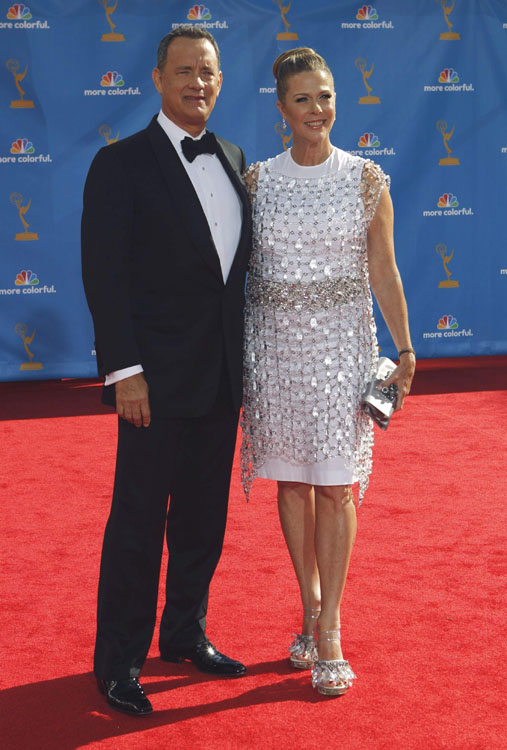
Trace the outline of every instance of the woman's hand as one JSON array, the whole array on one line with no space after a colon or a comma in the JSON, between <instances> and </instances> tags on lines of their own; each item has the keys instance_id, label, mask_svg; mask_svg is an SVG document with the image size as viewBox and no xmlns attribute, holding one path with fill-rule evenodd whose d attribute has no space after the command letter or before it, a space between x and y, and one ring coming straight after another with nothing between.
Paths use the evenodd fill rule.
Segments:
<instances>
[{"instance_id":1,"label":"woman's hand","mask_svg":"<svg viewBox=\"0 0 507 750\"><path fill-rule=\"evenodd\" d=\"M398 392L395 411L402 410L405 397L409 394L415 370L416 361L415 356L412 352L405 352L400 357L400 363L388 378L382 383L382 387L388 386L393 382L398 388Z\"/></svg>"}]
</instances>

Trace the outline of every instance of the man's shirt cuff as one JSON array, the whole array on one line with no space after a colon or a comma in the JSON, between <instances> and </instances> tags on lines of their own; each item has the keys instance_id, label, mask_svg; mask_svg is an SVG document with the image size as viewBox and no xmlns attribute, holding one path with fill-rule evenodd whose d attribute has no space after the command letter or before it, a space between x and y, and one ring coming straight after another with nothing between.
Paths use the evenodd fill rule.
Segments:
<instances>
[{"instance_id":1,"label":"man's shirt cuff","mask_svg":"<svg viewBox=\"0 0 507 750\"><path fill-rule=\"evenodd\" d=\"M108 386L134 375L143 372L143 367L140 365L135 365L108 373L105 377L105 385Z\"/></svg>"}]
</instances>

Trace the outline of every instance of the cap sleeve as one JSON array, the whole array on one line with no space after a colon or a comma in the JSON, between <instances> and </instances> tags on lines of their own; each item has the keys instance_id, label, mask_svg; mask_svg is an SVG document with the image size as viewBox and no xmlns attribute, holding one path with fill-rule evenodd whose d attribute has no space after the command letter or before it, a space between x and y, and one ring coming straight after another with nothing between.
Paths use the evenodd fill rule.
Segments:
<instances>
[{"instance_id":1,"label":"cap sleeve","mask_svg":"<svg viewBox=\"0 0 507 750\"><path fill-rule=\"evenodd\" d=\"M383 172L379 165L368 159L363 166L360 188L364 206L364 221L368 227L375 214L382 191L384 187L390 188L390 177Z\"/></svg>"},{"instance_id":2,"label":"cap sleeve","mask_svg":"<svg viewBox=\"0 0 507 750\"><path fill-rule=\"evenodd\" d=\"M259 174L260 162L255 162L247 167L243 175L243 180L247 191L251 201L257 190Z\"/></svg>"}]
</instances>

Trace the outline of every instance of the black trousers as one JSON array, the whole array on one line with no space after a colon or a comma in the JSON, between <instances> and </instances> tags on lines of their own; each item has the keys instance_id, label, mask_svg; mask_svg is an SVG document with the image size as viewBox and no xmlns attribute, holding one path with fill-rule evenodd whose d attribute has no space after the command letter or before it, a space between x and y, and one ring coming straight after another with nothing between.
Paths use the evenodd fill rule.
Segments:
<instances>
[{"instance_id":1,"label":"black trousers","mask_svg":"<svg viewBox=\"0 0 507 750\"><path fill-rule=\"evenodd\" d=\"M214 408L203 417L180 419L153 419L148 428L137 428L119 418L117 460L112 505L104 536L99 585L94 671L99 678L111 680L138 676L147 655L154 632L162 551L165 530L169 554L166 582L166 601L161 622L159 643L160 651L193 645L204 639L209 585L221 553L225 529L230 481L239 413L233 409L228 382L224 376Z\"/></svg>"}]
</instances>

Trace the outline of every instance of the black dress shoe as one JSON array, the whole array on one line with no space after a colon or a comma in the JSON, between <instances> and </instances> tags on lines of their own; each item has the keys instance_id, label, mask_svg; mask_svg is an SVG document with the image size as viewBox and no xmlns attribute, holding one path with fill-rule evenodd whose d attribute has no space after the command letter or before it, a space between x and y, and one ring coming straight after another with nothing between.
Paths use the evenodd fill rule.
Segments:
<instances>
[{"instance_id":1,"label":"black dress shoe","mask_svg":"<svg viewBox=\"0 0 507 750\"><path fill-rule=\"evenodd\" d=\"M108 704L116 710L134 716L144 716L150 714L153 710L152 706L137 678L126 679L122 680L102 680L97 677L97 683L100 691L106 696Z\"/></svg>"},{"instance_id":2,"label":"black dress shoe","mask_svg":"<svg viewBox=\"0 0 507 750\"><path fill-rule=\"evenodd\" d=\"M171 662L180 662L187 659L193 662L198 669L202 672L228 677L240 677L245 675L246 671L246 667L239 662L231 659L221 653L207 639L193 646L181 649L174 649L166 651L161 654L161 660Z\"/></svg>"}]
</instances>

